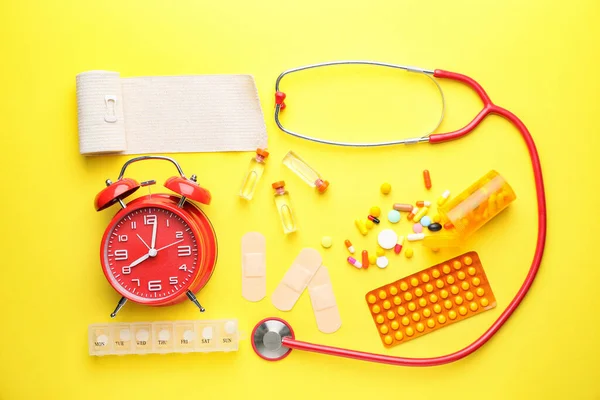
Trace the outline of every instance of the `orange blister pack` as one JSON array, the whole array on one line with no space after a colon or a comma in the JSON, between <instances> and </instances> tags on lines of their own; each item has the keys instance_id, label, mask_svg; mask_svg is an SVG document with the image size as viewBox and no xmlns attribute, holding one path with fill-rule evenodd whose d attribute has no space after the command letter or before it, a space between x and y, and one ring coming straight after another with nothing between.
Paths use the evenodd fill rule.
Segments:
<instances>
[{"instance_id":1,"label":"orange blister pack","mask_svg":"<svg viewBox=\"0 0 600 400\"><path fill-rule=\"evenodd\" d=\"M384 346L389 348L465 319L495 307L496 301L477 253L472 251L451 259L368 292L365 297L370 311Z\"/></svg>"}]
</instances>

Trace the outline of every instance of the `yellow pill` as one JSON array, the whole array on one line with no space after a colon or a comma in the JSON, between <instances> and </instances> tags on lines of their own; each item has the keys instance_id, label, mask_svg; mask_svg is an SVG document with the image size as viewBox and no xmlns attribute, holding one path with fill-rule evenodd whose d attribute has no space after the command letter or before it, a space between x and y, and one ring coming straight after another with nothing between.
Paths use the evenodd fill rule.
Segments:
<instances>
[{"instance_id":1,"label":"yellow pill","mask_svg":"<svg viewBox=\"0 0 600 400\"><path fill-rule=\"evenodd\" d=\"M408 258L412 258L414 254L414 250L411 248L407 248L404 252L405 257Z\"/></svg>"},{"instance_id":2,"label":"yellow pill","mask_svg":"<svg viewBox=\"0 0 600 400\"><path fill-rule=\"evenodd\" d=\"M485 290L482 288L477 288L476 292L479 297L480 295L480 297L484 295L485 294Z\"/></svg>"},{"instance_id":3,"label":"yellow pill","mask_svg":"<svg viewBox=\"0 0 600 400\"><path fill-rule=\"evenodd\" d=\"M443 315L439 315L438 317L438 321L440 324L444 324L446 321L446 317Z\"/></svg>"},{"instance_id":4,"label":"yellow pill","mask_svg":"<svg viewBox=\"0 0 600 400\"><path fill-rule=\"evenodd\" d=\"M391 295L396 295L398 292L398 288L394 286L390 286L388 290Z\"/></svg>"},{"instance_id":5,"label":"yellow pill","mask_svg":"<svg viewBox=\"0 0 600 400\"><path fill-rule=\"evenodd\" d=\"M414 335L414 331L412 327L408 327L405 332L408 337L409 335L409 337Z\"/></svg>"},{"instance_id":6,"label":"yellow pill","mask_svg":"<svg viewBox=\"0 0 600 400\"><path fill-rule=\"evenodd\" d=\"M402 325L407 326L410 324L410 321L408 317L403 317L401 321Z\"/></svg>"},{"instance_id":7,"label":"yellow pill","mask_svg":"<svg viewBox=\"0 0 600 400\"><path fill-rule=\"evenodd\" d=\"M394 304L396 305L400 305L402 302L400 297L399 296L395 296L393 300Z\"/></svg>"},{"instance_id":8,"label":"yellow pill","mask_svg":"<svg viewBox=\"0 0 600 400\"><path fill-rule=\"evenodd\" d=\"M381 215L381 211L380 207L376 206L370 207L369 214L374 217L378 217Z\"/></svg>"},{"instance_id":9,"label":"yellow pill","mask_svg":"<svg viewBox=\"0 0 600 400\"><path fill-rule=\"evenodd\" d=\"M411 311L414 311L416 308L416 304L414 302L410 302L408 305L408 309Z\"/></svg>"},{"instance_id":10,"label":"yellow pill","mask_svg":"<svg viewBox=\"0 0 600 400\"><path fill-rule=\"evenodd\" d=\"M363 236L366 236L368 232L365 222L365 221L358 219L355 220L355 225L359 231Z\"/></svg>"},{"instance_id":11,"label":"yellow pill","mask_svg":"<svg viewBox=\"0 0 600 400\"><path fill-rule=\"evenodd\" d=\"M423 324L422 323L418 323L416 326L417 331L419 332L423 332L425 328Z\"/></svg>"},{"instance_id":12,"label":"yellow pill","mask_svg":"<svg viewBox=\"0 0 600 400\"><path fill-rule=\"evenodd\" d=\"M406 309L403 307L398 307L397 311L399 315L404 315L406 313Z\"/></svg>"},{"instance_id":13,"label":"yellow pill","mask_svg":"<svg viewBox=\"0 0 600 400\"><path fill-rule=\"evenodd\" d=\"M379 298L383 300L384 299L387 297L387 293L383 290L380 290L378 294Z\"/></svg>"},{"instance_id":14,"label":"yellow pill","mask_svg":"<svg viewBox=\"0 0 600 400\"><path fill-rule=\"evenodd\" d=\"M455 311L454 312L453 310L448 312L448 318L450 318L452 320L456 319L457 315Z\"/></svg>"},{"instance_id":15,"label":"yellow pill","mask_svg":"<svg viewBox=\"0 0 600 400\"><path fill-rule=\"evenodd\" d=\"M453 262L453 266L455 270L459 270L460 269L462 265L461 265L460 261L457 260Z\"/></svg>"},{"instance_id":16,"label":"yellow pill","mask_svg":"<svg viewBox=\"0 0 600 400\"><path fill-rule=\"evenodd\" d=\"M400 288L402 291L406 291L408 288L408 284L407 286L406 282L401 282L400 284Z\"/></svg>"},{"instance_id":17,"label":"yellow pill","mask_svg":"<svg viewBox=\"0 0 600 400\"><path fill-rule=\"evenodd\" d=\"M480 283L480 279L476 277L472 279L472 284L475 286L479 286Z\"/></svg>"},{"instance_id":18,"label":"yellow pill","mask_svg":"<svg viewBox=\"0 0 600 400\"><path fill-rule=\"evenodd\" d=\"M487 307L489 303L490 302L486 299L488 298L483 298L480 300L480 304L484 307Z\"/></svg>"},{"instance_id":19,"label":"yellow pill","mask_svg":"<svg viewBox=\"0 0 600 400\"><path fill-rule=\"evenodd\" d=\"M473 261L471 257L469 256L465 256L463 259L464 264L468 266L470 266L471 265Z\"/></svg>"},{"instance_id":20,"label":"yellow pill","mask_svg":"<svg viewBox=\"0 0 600 400\"><path fill-rule=\"evenodd\" d=\"M434 289L432 285L430 284L428 284L425 286L425 290L429 293L431 293Z\"/></svg>"},{"instance_id":21,"label":"yellow pill","mask_svg":"<svg viewBox=\"0 0 600 400\"><path fill-rule=\"evenodd\" d=\"M468 270L468 274L472 276L474 276L476 273L476 269L473 267L469 267Z\"/></svg>"},{"instance_id":22,"label":"yellow pill","mask_svg":"<svg viewBox=\"0 0 600 400\"><path fill-rule=\"evenodd\" d=\"M440 297L444 299L446 299L449 295L448 291L444 289L440 291Z\"/></svg>"},{"instance_id":23,"label":"yellow pill","mask_svg":"<svg viewBox=\"0 0 600 400\"><path fill-rule=\"evenodd\" d=\"M413 287L414 287L418 286L419 282L417 278L412 278L410 282Z\"/></svg>"},{"instance_id":24,"label":"yellow pill","mask_svg":"<svg viewBox=\"0 0 600 400\"><path fill-rule=\"evenodd\" d=\"M392 321L390 326L393 330L397 330L399 327L399 323L396 321Z\"/></svg>"},{"instance_id":25,"label":"yellow pill","mask_svg":"<svg viewBox=\"0 0 600 400\"><path fill-rule=\"evenodd\" d=\"M435 304L433 307L434 312L438 313L439 314L442 310L441 306L439 304Z\"/></svg>"},{"instance_id":26,"label":"yellow pill","mask_svg":"<svg viewBox=\"0 0 600 400\"><path fill-rule=\"evenodd\" d=\"M434 223L440 223L441 219L441 218L439 214L435 214L432 219Z\"/></svg>"},{"instance_id":27,"label":"yellow pill","mask_svg":"<svg viewBox=\"0 0 600 400\"><path fill-rule=\"evenodd\" d=\"M390 193L391 189L391 184L387 183L383 183L380 188L382 194L386 195Z\"/></svg>"},{"instance_id":28,"label":"yellow pill","mask_svg":"<svg viewBox=\"0 0 600 400\"><path fill-rule=\"evenodd\" d=\"M469 292L465 293L465 298L469 301L473 299L474 297L473 293L472 292Z\"/></svg>"},{"instance_id":29,"label":"yellow pill","mask_svg":"<svg viewBox=\"0 0 600 400\"><path fill-rule=\"evenodd\" d=\"M429 297L430 302L434 303L437 302L438 298L437 295L433 294L432 293Z\"/></svg>"},{"instance_id":30,"label":"yellow pill","mask_svg":"<svg viewBox=\"0 0 600 400\"><path fill-rule=\"evenodd\" d=\"M366 228L370 230L371 228L372 230L374 226L374 222L370 220L368 220L368 219L364 221L365 225Z\"/></svg>"},{"instance_id":31,"label":"yellow pill","mask_svg":"<svg viewBox=\"0 0 600 400\"><path fill-rule=\"evenodd\" d=\"M416 322L418 322L420 319L420 314L416 312L412 314L412 319Z\"/></svg>"},{"instance_id":32,"label":"yellow pill","mask_svg":"<svg viewBox=\"0 0 600 400\"><path fill-rule=\"evenodd\" d=\"M423 292L421 288L416 288L414 292L417 297L421 297L423 294Z\"/></svg>"},{"instance_id":33,"label":"yellow pill","mask_svg":"<svg viewBox=\"0 0 600 400\"><path fill-rule=\"evenodd\" d=\"M389 310L391 308L391 304L390 301L387 300L383 302L383 308L387 310Z\"/></svg>"},{"instance_id":34,"label":"yellow pill","mask_svg":"<svg viewBox=\"0 0 600 400\"><path fill-rule=\"evenodd\" d=\"M461 288L466 291L467 290L469 289L470 285L469 286L468 282L464 281L461 284Z\"/></svg>"},{"instance_id":35,"label":"yellow pill","mask_svg":"<svg viewBox=\"0 0 600 400\"><path fill-rule=\"evenodd\" d=\"M460 280L464 280L466 276L466 275L463 271L459 271L457 274L457 278Z\"/></svg>"},{"instance_id":36,"label":"yellow pill","mask_svg":"<svg viewBox=\"0 0 600 400\"><path fill-rule=\"evenodd\" d=\"M446 281L447 281L448 284L452 284L456 281L455 280L453 276L448 276Z\"/></svg>"},{"instance_id":37,"label":"yellow pill","mask_svg":"<svg viewBox=\"0 0 600 400\"><path fill-rule=\"evenodd\" d=\"M372 312L376 314L378 314L381 310L379 305L374 305L372 308Z\"/></svg>"},{"instance_id":38,"label":"yellow pill","mask_svg":"<svg viewBox=\"0 0 600 400\"><path fill-rule=\"evenodd\" d=\"M395 336L395 339L399 341L403 339L403 334L401 333L403 332L397 331L394 336Z\"/></svg>"},{"instance_id":39,"label":"yellow pill","mask_svg":"<svg viewBox=\"0 0 600 400\"><path fill-rule=\"evenodd\" d=\"M463 298L460 296L456 296L454 300L455 302L455 304L459 305L463 303Z\"/></svg>"},{"instance_id":40,"label":"yellow pill","mask_svg":"<svg viewBox=\"0 0 600 400\"><path fill-rule=\"evenodd\" d=\"M380 328L381 335L382 334L386 334L388 333L389 329L386 325L382 325Z\"/></svg>"},{"instance_id":41,"label":"yellow pill","mask_svg":"<svg viewBox=\"0 0 600 400\"><path fill-rule=\"evenodd\" d=\"M442 288L444 285L443 281L440 279L439 278L436 282L436 286L439 288Z\"/></svg>"},{"instance_id":42,"label":"yellow pill","mask_svg":"<svg viewBox=\"0 0 600 400\"><path fill-rule=\"evenodd\" d=\"M435 321L433 319L429 319L427 322L427 326L430 328L433 328L435 325Z\"/></svg>"},{"instance_id":43,"label":"yellow pill","mask_svg":"<svg viewBox=\"0 0 600 400\"><path fill-rule=\"evenodd\" d=\"M419 304L422 308L423 307L427 305L427 301L423 298L420 298L419 300Z\"/></svg>"},{"instance_id":44,"label":"yellow pill","mask_svg":"<svg viewBox=\"0 0 600 400\"><path fill-rule=\"evenodd\" d=\"M475 302L471 302L469 306L472 312L473 311L477 311L478 307L478 306Z\"/></svg>"},{"instance_id":45,"label":"yellow pill","mask_svg":"<svg viewBox=\"0 0 600 400\"><path fill-rule=\"evenodd\" d=\"M385 255L385 250L383 248L379 247L376 250L376 255L379 257L381 257Z\"/></svg>"},{"instance_id":46,"label":"yellow pill","mask_svg":"<svg viewBox=\"0 0 600 400\"><path fill-rule=\"evenodd\" d=\"M410 301L413 297L411 293L410 292L406 292L404 295L404 299L407 301Z\"/></svg>"},{"instance_id":47,"label":"yellow pill","mask_svg":"<svg viewBox=\"0 0 600 400\"><path fill-rule=\"evenodd\" d=\"M382 315L378 315L376 318L376 322L380 324L382 324L384 321L384 317Z\"/></svg>"},{"instance_id":48,"label":"yellow pill","mask_svg":"<svg viewBox=\"0 0 600 400\"><path fill-rule=\"evenodd\" d=\"M421 281L425 283L429 282L429 278L430 279L428 274L424 273L423 273L420 278L421 278Z\"/></svg>"},{"instance_id":49,"label":"yellow pill","mask_svg":"<svg viewBox=\"0 0 600 400\"><path fill-rule=\"evenodd\" d=\"M451 271L450 267L448 265L444 265L442 268L442 270L445 274L449 274Z\"/></svg>"},{"instance_id":50,"label":"yellow pill","mask_svg":"<svg viewBox=\"0 0 600 400\"><path fill-rule=\"evenodd\" d=\"M424 317L428 318L431 314L431 310L427 308L422 311Z\"/></svg>"},{"instance_id":51,"label":"yellow pill","mask_svg":"<svg viewBox=\"0 0 600 400\"><path fill-rule=\"evenodd\" d=\"M447 309L451 309L452 307L452 302L450 300L446 300L444 303L444 307Z\"/></svg>"},{"instance_id":52,"label":"yellow pill","mask_svg":"<svg viewBox=\"0 0 600 400\"><path fill-rule=\"evenodd\" d=\"M451 293L455 295L458 294L459 290L459 289L456 285L452 285L450 289Z\"/></svg>"},{"instance_id":53,"label":"yellow pill","mask_svg":"<svg viewBox=\"0 0 600 400\"><path fill-rule=\"evenodd\" d=\"M432 276L435 278L438 278L440 275L440 271L436 269L435 268L432 272Z\"/></svg>"},{"instance_id":54,"label":"yellow pill","mask_svg":"<svg viewBox=\"0 0 600 400\"><path fill-rule=\"evenodd\" d=\"M388 335L387 334L384 338L384 340L385 344L390 345L393 341L392 337Z\"/></svg>"},{"instance_id":55,"label":"yellow pill","mask_svg":"<svg viewBox=\"0 0 600 400\"><path fill-rule=\"evenodd\" d=\"M464 316L465 315L466 315L468 311L466 307L462 306L459 309L459 314Z\"/></svg>"},{"instance_id":56,"label":"yellow pill","mask_svg":"<svg viewBox=\"0 0 600 400\"><path fill-rule=\"evenodd\" d=\"M371 294L368 297L367 301L371 304L374 304L376 301L377 300L375 295Z\"/></svg>"},{"instance_id":57,"label":"yellow pill","mask_svg":"<svg viewBox=\"0 0 600 400\"><path fill-rule=\"evenodd\" d=\"M389 320L393 320L394 319L396 315L395 314L392 310L388 311L387 316L387 317Z\"/></svg>"},{"instance_id":58,"label":"yellow pill","mask_svg":"<svg viewBox=\"0 0 600 400\"><path fill-rule=\"evenodd\" d=\"M369 257L369 263L370 265L374 265L376 264L377 256L373 254L370 254Z\"/></svg>"}]
</instances>

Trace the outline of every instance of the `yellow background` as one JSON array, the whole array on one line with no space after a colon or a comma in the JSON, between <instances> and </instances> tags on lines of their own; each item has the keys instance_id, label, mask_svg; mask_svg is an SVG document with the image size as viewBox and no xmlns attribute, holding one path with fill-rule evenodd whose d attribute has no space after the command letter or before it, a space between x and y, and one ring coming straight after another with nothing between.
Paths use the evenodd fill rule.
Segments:
<instances>
[{"instance_id":1,"label":"yellow background","mask_svg":"<svg viewBox=\"0 0 600 400\"><path fill-rule=\"evenodd\" d=\"M562 2L532 1L308 1L72 1L41 2L4 0L0 6L0 102L3 193L1 199L1 263L0 399L51 398L355 398L599 398L599 270L596 239L600 221L597 208L598 136L599 3L595 0ZM267 170L253 201L244 205L236 195L251 153L174 155L188 174L194 173L213 194L213 203L203 208L214 223L221 244L217 271L199 297L208 310L202 317L189 302L159 310L128 303L117 319L123 321L236 317L247 335L258 320L271 315L286 317L301 340L402 356L434 356L461 349L486 330L515 294L529 268L537 229L532 175L525 148L516 130L497 116L488 118L470 137L447 144L364 150L333 148L294 139L277 130L272 120L274 78L285 69L314 62L350 58L361 58L462 72L478 80L496 103L517 113L532 131L543 163L548 201L548 243L541 271L528 297L506 326L481 350L459 363L424 369L385 366L294 351L284 362L268 363L255 356L246 340L234 354L157 355L95 358L87 355L87 325L105 321L119 298L102 276L97 253L101 236L116 208L96 213L91 202L106 178L115 179L126 156L83 157L78 153L75 84L75 74L92 69L118 70L122 76L247 73L255 75L270 138ZM498 300L497 309L387 351L382 346L364 302L366 291L458 254L450 250L434 254L416 245L413 260L392 256L387 270L357 271L345 263L344 239L351 238L358 249L375 250L375 234L360 238L352 223L374 204L388 210L393 202L433 198L447 188L457 193L490 169L500 170L519 196L506 212L476 234L463 250L478 250ZM420 107L412 111L396 96L405 89L394 77L405 75L380 69L339 69L288 77L282 84L289 98L284 122L292 128L337 139L360 137L352 127L364 127L362 138L408 136L399 114L429 118ZM268 245L268 291L270 295L301 247L319 248L330 271L343 321L343 328L330 336L316 329L308 296L304 294L290 313L278 312L267 298L259 303L246 302L240 295L240 236L251 229L265 233ZM442 131L460 128L473 117L480 106L475 94L459 84L442 82L449 103ZM320 197L281 164L283 155L292 148L331 180L330 192ZM271 181L286 179L300 227L297 234L284 238L272 201ZM160 162L132 166L131 178L166 180L175 170ZM434 187L429 194L424 191L420 174L430 168ZM318 246L322 235L332 235L335 245L327 251ZM385 198L378 191L384 180L393 184L392 194ZM326 108L301 106L315 100ZM404 220L398 229L410 230Z\"/></svg>"}]
</instances>

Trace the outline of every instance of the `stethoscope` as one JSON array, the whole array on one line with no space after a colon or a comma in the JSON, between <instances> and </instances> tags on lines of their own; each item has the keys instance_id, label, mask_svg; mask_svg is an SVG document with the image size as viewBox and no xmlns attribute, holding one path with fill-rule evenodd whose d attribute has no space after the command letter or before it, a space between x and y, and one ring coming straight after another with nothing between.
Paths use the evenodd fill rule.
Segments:
<instances>
[{"instance_id":1,"label":"stethoscope","mask_svg":"<svg viewBox=\"0 0 600 400\"><path fill-rule=\"evenodd\" d=\"M499 115L511 122L520 132L526 144L530 156L535 180L538 214L538 232L535 252L530 269L521 287L507 307L487 331L471 344L462 349L450 354L429 358L408 358L363 352L304 342L296 340L292 327L284 320L277 318L268 318L259 322L253 330L251 338L253 349L263 359L273 361L283 359L294 349L381 363L403 366L432 366L445 364L464 358L479 349L496 334L517 308L531 287L539 270L544 251L547 224L546 217L546 203L543 179L540 161L534 141L526 127L516 115L505 109L494 104L480 84L471 78L461 74L440 70L429 70L413 67L368 61L359 61L349 60L314 64L285 71L277 78L275 87L276 91L275 122L282 131L299 138L330 145L364 147L388 146L397 144L428 143L436 144L460 138L471 132L487 116L491 114ZM373 143L355 143L324 140L293 132L282 125L279 118L281 112L285 105L285 94L279 90L280 82L283 77L294 72L320 67L348 64L361 64L394 68L425 75L433 81L441 93L441 87L435 78L449 79L461 82L472 88L479 96L483 103L483 108L470 123L458 130L446 133L433 133L419 137L394 141Z\"/></svg>"}]
</instances>

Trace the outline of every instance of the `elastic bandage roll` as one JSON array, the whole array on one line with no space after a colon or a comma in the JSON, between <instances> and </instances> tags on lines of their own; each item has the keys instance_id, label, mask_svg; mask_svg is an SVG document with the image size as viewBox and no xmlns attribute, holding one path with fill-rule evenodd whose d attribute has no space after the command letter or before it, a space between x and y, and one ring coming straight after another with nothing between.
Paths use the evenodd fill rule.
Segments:
<instances>
[{"instance_id":1,"label":"elastic bandage roll","mask_svg":"<svg viewBox=\"0 0 600 400\"><path fill-rule=\"evenodd\" d=\"M342 322L328 271L325 266L321 266L313 277L308 286L308 291L318 328L322 333L332 333L338 330L341 326Z\"/></svg>"},{"instance_id":2,"label":"elastic bandage roll","mask_svg":"<svg viewBox=\"0 0 600 400\"><path fill-rule=\"evenodd\" d=\"M266 241L264 236L257 232L248 232L242 238L241 248L242 254L242 296L247 300L256 302L262 300L266 295Z\"/></svg>"},{"instance_id":3,"label":"elastic bandage roll","mask_svg":"<svg viewBox=\"0 0 600 400\"><path fill-rule=\"evenodd\" d=\"M282 311L287 311L291 310L321 265L322 263L322 258L318 251L310 248L306 248L301 251L292 264L271 296L272 303L278 309Z\"/></svg>"}]
</instances>

